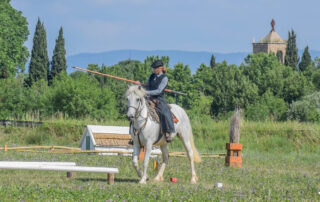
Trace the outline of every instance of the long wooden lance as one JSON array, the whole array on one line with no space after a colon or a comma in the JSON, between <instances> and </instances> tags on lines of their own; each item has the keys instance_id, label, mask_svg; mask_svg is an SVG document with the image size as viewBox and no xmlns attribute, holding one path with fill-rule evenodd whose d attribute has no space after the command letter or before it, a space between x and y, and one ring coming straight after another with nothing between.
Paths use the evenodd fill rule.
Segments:
<instances>
[{"instance_id":1,"label":"long wooden lance","mask_svg":"<svg viewBox=\"0 0 320 202\"><path fill-rule=\"evenodd\" d=\"M72 68L73 68L84 71L89 72L93 74L101 75L104 76L120 80L128 82L139 85L139 83L136 81L131 80L115 76L108 74L98 72L86 69L80 68L81 67L72 66ZM172 90L168 89L164 89L165 93L166 92L172 93L180 95L187 96L187 94L185 93ZM141 83L140 84L142 84L140 85L147 86L147 84Z\"/></svg>"}]
</instances>

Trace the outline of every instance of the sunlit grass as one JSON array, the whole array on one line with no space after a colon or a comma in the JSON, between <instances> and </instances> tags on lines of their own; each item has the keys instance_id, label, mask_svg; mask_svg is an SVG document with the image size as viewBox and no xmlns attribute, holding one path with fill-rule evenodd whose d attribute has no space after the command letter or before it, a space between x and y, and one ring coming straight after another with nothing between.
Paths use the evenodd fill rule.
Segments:
<instances>
[{"instance_id":1,"label":"sunlit grass","mask_svg":"<svg viewBox=\"0 0 320 202\"><path fill-rule=\"evenodd\" d=\"M80 165L118 167L120 172L115 177L115 185L107 185L107 174L95 173L77 173L76 179L66 179L66 172L42 171L22 171L2 170L0 174L0 200L22 200L26 201L35 200L48 200L67 201L76 200L105 201L111 199L115 201L153 201L157 200L166 201L184 201L188 200L195 201L207 201L260 200L285 201L289 200L300 201L319 201L319 174L320 166L318 162L319 158L318 154L298 153L293 152L287 154L263 153L247 151L243 152L243 168L225 168L223 158L205 158L202 163L196 165L196 169L200 182L196 185L190 185L190 166L187 158L177 157L171 157L165 173L165 181L161 183L156 183L151 180L148 184L142 186L137 184L139 179L131 165L131 158L118 156L85 155L63 154L27 153L10 151L8 152L0 152L0 158L4 160L45 161L73 161ZM151 178L155 177L155 173L152 168L153 158L149 165L148 173ZM170 177L177 177L178 183L170 183ZM217 182L223 183L223 189L214 187Z\"/></svg>"}]
</instances>

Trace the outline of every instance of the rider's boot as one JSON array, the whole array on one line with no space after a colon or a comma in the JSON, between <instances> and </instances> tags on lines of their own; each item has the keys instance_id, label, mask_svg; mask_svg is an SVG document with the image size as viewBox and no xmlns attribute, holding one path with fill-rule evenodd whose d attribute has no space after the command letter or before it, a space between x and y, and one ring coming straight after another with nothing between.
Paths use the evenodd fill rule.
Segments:
<instances>
[{"instance_id":1,"label":"rider's boot","mask_svg":"<svg viewBox=\"0 0 320 202\"><path fill-rule=\"evenodd\" d=\"M173 142L172 141L173 139L170 133L166 133L165 135L167 143Z\"/></svg>"}]
</instances>

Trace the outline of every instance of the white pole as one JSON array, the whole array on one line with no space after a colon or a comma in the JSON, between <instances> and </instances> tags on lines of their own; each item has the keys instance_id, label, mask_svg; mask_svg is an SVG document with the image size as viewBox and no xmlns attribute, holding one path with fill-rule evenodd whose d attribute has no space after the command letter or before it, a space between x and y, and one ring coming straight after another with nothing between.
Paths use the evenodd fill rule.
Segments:
<instances>
[{"instance_id":1,"label":"white pole","mask_svg":"<svg viewBox=\"0 0 320 202\"><path fill-rule=\"evenodd\" d=\"M73 166L65 166L45 165L13 165L7 164L9 165L0 164L0 169L5 169L24 170L38 170L57 171L77 172L89 172L108 173L119 173L118 168L97 167L93 167Z\"/></svg>"},{"instance_id":2,"label":"white pole","mask_svg":"<svg viewBox=\"0 0 320 202\"><path fill-rule=\"evenodd\" d=\"M61 166L76 166L76 163L74 162L30 162L14 161L0 161L0 165L15 165L19 166L20 165L44 165Z\"/></svg>"}]
</instances>

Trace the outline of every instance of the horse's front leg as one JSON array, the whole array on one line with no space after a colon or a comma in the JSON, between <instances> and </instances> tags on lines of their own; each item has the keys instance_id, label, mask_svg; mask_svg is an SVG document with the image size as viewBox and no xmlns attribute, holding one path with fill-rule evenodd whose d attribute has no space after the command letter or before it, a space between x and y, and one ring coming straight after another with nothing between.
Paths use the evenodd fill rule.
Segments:
<instances>
[{"instance_id":1,"label":"horse's front leg","mask_svg":"<svg viewBox=\"0 0 320 202\"><path fill-rule=\"evenodd\" d=\"M132 162L135 169L139 177L142 177L142 174L139 168L138 158L140 153L140 146L135 144L133 146L133 151Z\"/></svg>"},{"instance_id":2,"label":"horse's front leg","mask_svg":"<svg viewBox=\"0 0 320 202\"><path fill-rule=\"evenodd\" d=\"M157 181L162 181L164 180L163 175L165 168L168 163L168 151L167 144L165 144L160 147L161 149L163 161L157 175L154 180Z\"/></svg>"},{"instance_id":3,"label":"horse's front leg","mask_svg":"<svg viewBox=\"0 0 320 202\"><path fill-rule=\"evenodd\" d=\"M146 184L146 180L148 179L147 173L148 163L149 165L149 160L152 149L152 144L150 141L145 144L145 155L143 163L143 172L142 179L138 182L141 184Z\"/></svg>"}]
</instances>

